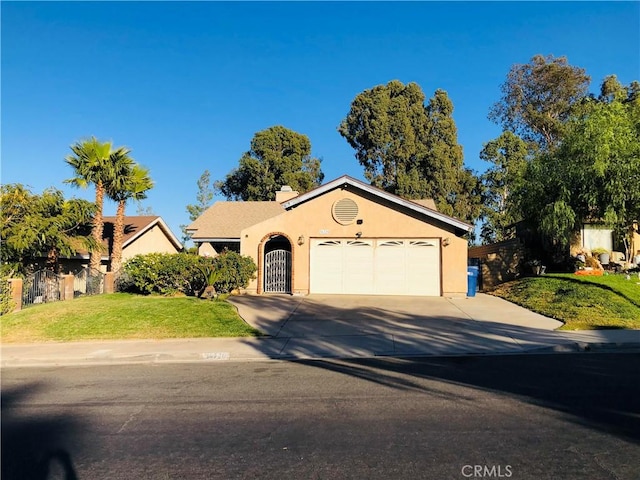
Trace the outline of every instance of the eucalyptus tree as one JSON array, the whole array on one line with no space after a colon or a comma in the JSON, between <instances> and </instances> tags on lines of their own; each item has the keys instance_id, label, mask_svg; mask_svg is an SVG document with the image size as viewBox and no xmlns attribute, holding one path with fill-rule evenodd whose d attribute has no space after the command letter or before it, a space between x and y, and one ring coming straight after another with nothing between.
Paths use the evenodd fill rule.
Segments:
<instances>
[{"instance_id":1,"label":"eucalyptus tree","mask_svg":"<svg viewBox=\"0 0 640 480\"><path fill-rule=\"evenodd\" d=\"M73 168L75 176L64 182L80 188L86 188L90 185L95 185L95 200L96 210L93 219L92 236L94 241L94 245L90 252L90 268L98 270L101 264L103 230L104 226L103 217L103 209L105 190L105 184L111 182L115 174L112 158L112 142L101 142L94 137L76 143L70 147L73 153L65 157L65 161Z\"/></svg>"},{"instance_id":2,"label":"eucalyptus tree","mask_svg":"<svg viewBox=\"0 0 640 480\"><path fill-rule=\"evenodd\" d=\"M549 150L557 147L564 134L566 122L571 115L572 107L587 97L590 80L584 69L570 65L566 57L545 56L538 54L531 58L530 62L525 64L514 64L508 73L506 80L501 87L502 97L490 110L489 119L502 126L504 130L512 131L528 142L532 142L542 150Z\"/></svg>"}]
</instances>

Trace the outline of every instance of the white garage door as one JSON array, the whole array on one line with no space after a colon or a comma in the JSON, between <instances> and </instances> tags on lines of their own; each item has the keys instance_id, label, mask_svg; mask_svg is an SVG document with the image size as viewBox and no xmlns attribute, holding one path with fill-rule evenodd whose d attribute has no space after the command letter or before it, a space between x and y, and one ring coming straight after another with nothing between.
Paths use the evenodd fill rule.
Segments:
<instances>
[{"instance_id":1,"label":"white garage door","mask_svg":"<svg viewBox=\"0 0 640 480\"><path fill-rule=\"evenodd\" d=\"M311 293L350 294L417 295L440 296L440 256L438 239L313 239L311 244L310 289Z\"/></svg>"}]
</instances>

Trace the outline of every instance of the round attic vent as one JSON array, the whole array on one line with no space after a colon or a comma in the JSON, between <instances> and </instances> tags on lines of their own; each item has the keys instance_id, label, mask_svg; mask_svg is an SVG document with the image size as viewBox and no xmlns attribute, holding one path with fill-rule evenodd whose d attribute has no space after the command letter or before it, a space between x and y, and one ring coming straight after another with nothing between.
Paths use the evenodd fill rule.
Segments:
<instances>
[{"instance_id":1,"label":"round attic vent","mask_svg":"<svg viewBox=\"0 0 640 480\"><path fill-rule=\"evenodd\" d=\"M356 203L352 200L348 198L344 198L337 201L333 204L332 211L333 218L339 223L343 225L347 225L353 223L356 218L358 214L358 207Z\"/></svg>"}]
</instances>

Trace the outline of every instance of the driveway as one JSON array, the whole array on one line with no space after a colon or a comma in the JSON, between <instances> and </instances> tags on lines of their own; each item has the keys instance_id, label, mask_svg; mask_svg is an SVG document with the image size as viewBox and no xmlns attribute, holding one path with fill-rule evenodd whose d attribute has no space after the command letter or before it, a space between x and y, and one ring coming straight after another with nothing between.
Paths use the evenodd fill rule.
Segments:
<instances>
[{"instance_id":1,"label":"driveway","mask_svg":"<svg viewBox=\"0 0 640 480\"><path fill-rule=\"evenodd\" d=\"M336 295L284 296L238 296L229 298L246 322L280 342L268 345L282 345L282 352L264 352L273 356L287 351L297 356L333 355L338 356L484 353L525 351L555 343L560 340L554 330L561 326L561 322L540 315L493 296L479 294L472 298Z\"/></svg>"}]
</instances>

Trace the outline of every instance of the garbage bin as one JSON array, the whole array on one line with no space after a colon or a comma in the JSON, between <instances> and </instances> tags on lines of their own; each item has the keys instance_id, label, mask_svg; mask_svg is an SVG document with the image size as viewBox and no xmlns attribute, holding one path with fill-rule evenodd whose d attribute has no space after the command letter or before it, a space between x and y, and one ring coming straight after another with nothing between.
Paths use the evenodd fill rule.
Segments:
<instances>
[{"instance_id":1,"label":"garbage bin","mask_svg":"<svg viewBox=\"0 0 640 480\"><path fill-rule=\"evenodd\" d=\"M479 266L468 266L468 282L467 297L474 297L478 286L479 270Z\"/></svg>"}]
</instances>

